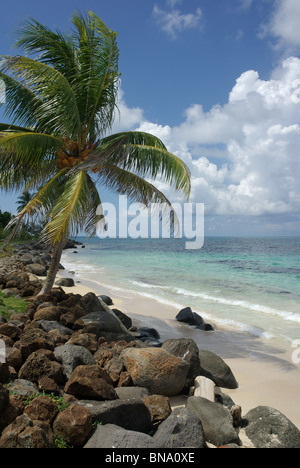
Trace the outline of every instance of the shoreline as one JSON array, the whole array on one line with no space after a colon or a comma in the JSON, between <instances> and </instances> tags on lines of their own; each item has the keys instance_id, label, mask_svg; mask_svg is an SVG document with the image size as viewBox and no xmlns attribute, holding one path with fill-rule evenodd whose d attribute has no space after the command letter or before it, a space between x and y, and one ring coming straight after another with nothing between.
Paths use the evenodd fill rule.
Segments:
<instances>
[{"instance_id":1,"label":"shoreline","mask_svg":"<svg viewBox=\"0 0 300 468\"><path fill-rule=\"evenodd\" d=\"M298 404L298 399L300 392L300 365L293 364L292 359L293 348L278 340L254 337L250 333L218 328L213 332L205 332L179 322L175 318L179 311L173 306L161 303L153 299L131 291L126 292L116 287L103 287L100 283L80 278L78 275L72 275L66 270L60 270L57 277L72 277L75 283L74 287L63 288L66 292L83 295L89 292L93 292L97 295L106 295L111 297L113 301L113 308L117 308L129 316L135 324L156 329L159 333L161 341L171 338L190 338L194 340L200 349L210 350L222 357L232 370L239 384L239 388L235 390L224 389L223 393L229 395L237 405L241 406L243 415L257 406L270 406L280 411L300 429L300 408ZM178 406L185 403L178 398L173 402Z\"/></svg>"}]
</instances>

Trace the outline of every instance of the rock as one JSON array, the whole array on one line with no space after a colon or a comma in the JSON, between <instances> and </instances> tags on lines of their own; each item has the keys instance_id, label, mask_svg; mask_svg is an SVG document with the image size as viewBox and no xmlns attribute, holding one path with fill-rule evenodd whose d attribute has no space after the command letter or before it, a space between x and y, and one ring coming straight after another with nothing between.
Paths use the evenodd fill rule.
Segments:
<instances>
[{"instance_id":1,"label":"rock","mask_svg":"<svg viewBox=\"0 0 300 468\"><path fill-rule=\"evenodd\" d=\"M100 328L101 332L116 333L123 334L132 338L132 336L121 322L113 312L110 313L106 311L99 311L97 312L93 312L86 315L82 317L75 322L74 329L77 330L91 324L96 324Z\"/></svg>"},{"instance_id":2,"label":"rock","mask_svg":"<svg viewBox=\"0 0 300 468\"><path fill-rule=\"evenodd\" d=\"M6 323L0 326L0 334L9 337L11 340L16 341L19 339L22 332L22 330L17 326L11 323Z\"/></svg>"},{"instance_id":3,"label":"rock","mask_svg":"<svg viewBox=\"0 0 300 468\"><path fill-rule=\"evenodd\" d=\"M119 399L123 400L130 399L134 399L143 400L150 395L149 391L145 388L144 387L140 387L134 386L136 387L130 386L126 386L128 387L119 387L115 388L115 391Z\"/></svg>"},{"instance_id":4,"label":"rock","mask_svg":"<svg viewBox=\"0 0 300 468\"><path fill-rule=\"evenodd\" d=\"M75 404L70 406L59 414L55 420L53 425L53 429L54 433L62 438L68 444L74 447L82 447L91 434L92 430L92 416L89 410L78 404Z\"/></svg>"},{"instance_id":5,"label":"rock","mask_svg":"<svg viewBox=\"0 0 300 468\"><path fill-rule=\"evenodd\" d=\"M112 448L117 449L121 448L130 449L135 448L150 449L160 448L161 446L158 441L154 440L153 438L146 434L134 431L127 430L118 426L111 424L107 424L98 426L92 436L83 448L89 449L94 448Z\"/></svg>"},{"instance_id":6,"label":"rock","mask_svg":"<svg viewBox=\"0 0 300 468\"><path fill-rule=\"evenodd\" d=\"M100 401L80 400L78 403L91 412L94 421L101 421L102 424L114 424L128 430L131 430L139 432L148 433L152 430L152 425L151 416L148 407L140 400L133 399L131 400L118 400L99 402Z\"/></svg>"},{"instance_id":7,"label":"rock","mask_svg":"<svg viewBox=\"0 0 300 468\"><path fill-rule=\"evenodd\" d=\"M112 300L109 296L105 295L101 295L97 297L101 298L104 301L106 305L110 306L113 305L113 301Z\"/></svg>"},{"instance_id":8,"label":"rock","mask_svg":"<svg viewBox=\"0 0 300 468\"><path fill-rule=\"evenodd\" d=\"M60 395L60 391L59 387L56 382L52 379L48 377L42 377L38 382L38 391L48 394Z\"/></svg>"},{"instance_id":9,"label":"rock","mask_svg":"<svg viewBox=\"0 0 300 468\"><path fill-rule=\"evenodd\" d=\"M212 325L210 324L206 324L203 319L200 315L192 311L191 307L186 307L179 312L176 317L176 320L180 322L186 323L199 329L205 331L213 331L214 329Z\"/></svg>"},{"instance_id":10,"label":"rock","mask_svg":"<svg viewBox=\"0 0 300 468\"><path fill-rule=\"evenodd\" d=\"M63 345L56 348L54 352L55 359L62 364L64 374L68 381L71 376L75 368L80 365L94 365L95 361L92 354L86 349L81 346L73 345Z\"/></svg>"},{"instance_id":11,"label":"rock","mask_svg":"<svg viewBox=\"0 0 300 468\"><path fill-rule=\"evenodd\" d=\"M135 385L148 388L151 393L168 396L177 395L180 393L185 384L188 368L187 364L182 360L171 354L165 350L160 348L129 348L122 351L121 356L128 371Z\"/></svg>"},{"instance_id":12,"label":"rock","mask_svg":"<svg viewBox=\"0 0 300 468\"><path fill-rule=\"evenodd\" d=\"M78 331L73 333L71 337L67 342L66 344L69 345L77 345L83 347L88 350L91 354L93 354L97 351L98 347L98 341L96 335L89 333L85 333L81 330Z\"/></svg>"},{"instance_id":13,"label":"rock","mask_svg":"<svg viewBox=\"0 0 300 468\"><path fill-rule=\"evenodd\" d=\"M65 387L65 392L79 398L98 400L109 400L116 399L117 396L112 385L107 382L108 378L105 372L98 365L86 365L76 367Z\"/></svg>"},{"instance_id":14,"label":"rock","mask_svg":"<svg viewBox=\"0 0 300 468\"><path fill-rule=\"evenodd\" d=\"M132 327L132 319L124 313L121 311L117 309L112 309L112 310L114 313L126 328L129 329Z\"/></svg>"},{"instance_id":15,"label":"rock","mask_svg":"<svg viewBox=\"0 0 300 468\"><path fill-rule=\"evenodd\" d=\"M205 376L210 379L219 387L230 389L238 389L238 384L231 370L228 365L224 362L222 358L210 351L201 350L199 351L200 365L200 371L199 375Z\"/></svg>"},{"instance_id":16,"label":"rock","mask_svg":"<svg viewBox=\"0 0 300 468\"><path fill-rule=\"evenodd\" d=\"M4 410L7 405L9 401L9 392L6 387L4 387L0 382L0 415L3 410Z\"/></svg>"},{"instance_id":17,"label":"rock","mask_svg":"<svg viewBox=\"0 0 300 468\"><path fill-rule=\"evenodd\" d=\"M224 407L221 404L212 402L205 398L192 396L194 397L189 397L186 403L186 408L198 416L202 423L206 441L211 443L216 446L219 446L234 443L239 444L238 432L234 429L232 416L230 412Z\"/></svg>"},{"instance_id":18,"label":"rock","mask_svg":"<svg viewBox=\"0 0 300 468\"><path fill-rule=\"evenodd\" d=\"M53 379L57 383L62 383L63 379L63 368L58 362L52 361L46 356L38 352L33 352L28 358L23 365L20 370L18 375L19 379L23 379L31 381L36 384L42 377L48 377Z\"/></svg>"},{"instance_id":19,"label":"rock","mask_svg":"<svg viewBox=\"0 0 300 468\"><path fill-rule=\"evenodd\" d=\"M16 380L8 384L7 387L10 393L18 396L22 398L27 398L32 396L38 393L37 387L31 381L23 379L16 379Z\"/></svg>"},{"instance_id":20,"label":"rock","mask_svg":"<svg viewBox=\"0 0 300 468\"><path fill-rule=\"evenodd\" d=\"M40 264L34 263L26 266L26 270L31 273L37 276L42 276L42 277L47 275L47 270L46 266Z\"/></svg>"},{"instance_id":21,"label":"rock","mask_svg":"<svg viewBox=\"0 0 300 468\"><path fill-rule=\"evenodd\" d=\"M28 415L24 414L17 417L14 422L5 428L0 439L0 448L54 448L54 436L48 423L37 421L32 421Z\"/></svg>"},{"instance_id":22,"label":"rock","mask_svg":"<svg viewBox=\"0 0 300 468\"><path fill-rule=\"evenodd\" d=\"M186 382L186 386L189 387L193 386L195 378L200 375L200 365L199 350L197 344L191 339L179 338L181 339L170 339L165 341L162 345L162 349L166 350L172 354L182 359L187 363L188 367L188 372Z\"/></svg>"},{"instance_id":23,"label":"rock","mask_svg":"<svg viewBox=\"0 0 300 468\"><path fill-rule=\"evenodd\" d=\"M0 383L3 384L7 383L9 381L10 377L10 371L7 363L1 363L0 361Z\"/></svg>"},{"instance_id":24,"label":"rock","mask_svg":"<svg viewBox=\"0 0 300 468\"><path fill-rule=\"evenodd\" d=\"M7 404L1 413L0 418L0 434L1 434L5 427L6 427L14 422L17 417L23 414L25 406L24 405L22 398L16 395L10 395Z\"/></svg>"},{"instance_id":25,"label":"rock","mask_svg":"<svg viewBox=\"0 0 300 468\"><path fill-rule=\"evenodd\" d=\"M58 410L57 406L54 401L50 398L45 396L36 396L30 404L26 406L24 413L28 415L32 420L37 420L46 422L52 425L55 419L58 414Z\"/></svg>"},{"instance_id":26,"label":"rock","mask_svg":"<svg viewBox=\"0 0 300 468\"><path fill-rule=\"evenodd\" d=\"M53 330L58 330L63 335L71 336L74 332L67 327L56 321L48 320L39 320L38 323L42 330L46 332L47 333L51 332Z\"/></svg>"},{"instance_id":27,"label":"rock","mask_svg":"<svg viewBox=\"0 0 300 468\"><path fill-rule=\"evenodd\" d=\"M161 444L163 448L206 448L205 438L202 424L200 419L192 412L185 408L175 408L170 416L165 421L161 423L153 437Z\"/></svg>"},{"instance_id":28,"label":"rock","mask_svg":"<svg viewBox=\"0 0 300 468\"><path fill-rule=\"evenodd\" d=\"M41 320L50 321L59 322L60 317L62 314L60 307L54 306L50 306L48 307L44 307L39 309L35 312L34 317L33 319L37 321L43 321Z\"/></svg>"},{"instance_id":29,"label":"rock","mask_svg":"<svg viewBox=\"0 0 300 468\"><path fill-rule=\"evenodd\" d=\"M49 335L41 329L37 328L29 328L25 329L21 336L19 341L14 345L21 351L23 359L27 359L30 354L40 349L47 349L53 351L55 346L53 341Z\"/></svg>"},{"instance_id":30,"label":"rock","mask_svg":"<svg viewBox=\"0 0 300 468\"><path fill-rule=\"evenodd\" d=\"M213 381L203 376L198 376L195 380L195 385L194 396L198 397L202 397L207 399L210 401L214 402L215 400L215 385Z\"/></svg>"},{"instance_id":31,"label":"rock","mask_svg":"<svg viewBox=\"0 0 300 468\"><path fill-rule=\"evenodd\" d=\"M252 442L256 448L300 448L300 431L289 419L276 409L265 406L260 406L251 410L245 415L244 419L247 425L245 429L246 435Z\"/></svg>"},{"instance_id":32,"label":"rock","mask_svg":"<svg viewBox=\"0 0 300 468\"><path fill-rule=\"evenodd\" d=\"M150 413L153 426L157 426L163 421L168 418L172 411L170 404L169 398L161 395L148 395L143 401L145 405L148 409Z\"/></svg>"},{"instance_id":33,"label":"rock","mask_svg":"<svg viewBox=\"0 0 300 468\"><path fill-rule=\"evenodd\" d=\"M73 279L71 278L59 278L55 283L55 285L63 287L74 287L75 285L75 283Z\"/></svg>"}]
</instances>

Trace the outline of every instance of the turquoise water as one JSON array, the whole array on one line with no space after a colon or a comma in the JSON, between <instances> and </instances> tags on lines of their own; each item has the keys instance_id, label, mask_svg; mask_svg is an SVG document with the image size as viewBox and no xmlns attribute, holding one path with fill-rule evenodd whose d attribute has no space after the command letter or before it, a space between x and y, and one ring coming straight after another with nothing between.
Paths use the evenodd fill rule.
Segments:
<instances>
[{"instance_id":1,"label":"turquoise water","mask_svg":"<svg viewBox=\"0 0 300 468\"><path fill-rule=\"evenodd\" d=\"M86 249L79 248L77 255L70 251L64 251L63 263L67 270L75 271L78 278L92 280L109 287L117 287L125 291L132 291L157 300L162 303L173 305L179 310L183 307L189 306L206 320L217 327L246 331L256 336L268 338L279 337L291 342L300 338L300 238L206 238L204 246L201 250L185 250L184 240L180 239L122 239L77 239L85 243Z\"/></svg>"}]
</instances>

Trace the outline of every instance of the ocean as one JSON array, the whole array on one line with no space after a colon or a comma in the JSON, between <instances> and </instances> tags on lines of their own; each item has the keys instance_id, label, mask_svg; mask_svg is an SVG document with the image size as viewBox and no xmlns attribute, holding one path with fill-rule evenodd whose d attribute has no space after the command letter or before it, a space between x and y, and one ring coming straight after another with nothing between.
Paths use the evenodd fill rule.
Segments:
<instances>
[{"instance_id":1,"label":"ocean","mask_svg":"<svg viewBox=\"0 0 300 468\"><path fill-rule=\"evenodd\" d=\"M185 239L100 239L96 237L92 239L82 238L76 239L84 244L85 248L78 248L76 255L72 249L64 251L62 262L67 272L75 272L76 280L90 280L113 290L134 292L140 295L175 307L178 311L185 307L189 306L207 322L218 328L250 333L255 336L268 339L279 338L291 343L295 340L300 340L300 238L254 238L214 237L206 238L203 248L199 250L185 250Z\"/></svg>"}]
</instances>

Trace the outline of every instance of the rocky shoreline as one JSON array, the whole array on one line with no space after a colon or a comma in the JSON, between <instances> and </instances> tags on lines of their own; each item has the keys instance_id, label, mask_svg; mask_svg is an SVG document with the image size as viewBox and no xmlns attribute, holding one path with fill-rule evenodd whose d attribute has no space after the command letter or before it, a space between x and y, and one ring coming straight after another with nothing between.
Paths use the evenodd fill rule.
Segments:
<instances>
[{"instance_id":1,"label":"rocky shoreline","mask_svg":"<svg viewBox=\"0 0 300 468\"><path fill-rule=\"evenodd\" d=\"M15 245L8 256L0 258L0 287L5 295L16 295L26 299L27 305L25 313L12 313L9 320L0 317L0 339L6 349L6 360L0 364L0 448L56 448L60 446L79 448L137 448L158 449L187 448L192 449L222 447L231 448L300 448L300 430L276 409L265 406L254 408L244 415L241 407L226 394L226 389L238 388L238 384L232 371L221 357L209 351L199 349L192 339L170 339L160 343L159 331L145 327L133 328L131 318L114 308L112 299L106 296L96 296L93 292L83 295L66 293L58 283L49 296L37 296L42 286L41 276L45 276L50 257L38 244ZM172 397L183 396L185 404L172 409ZM76 247L71 241L69 248Z\"/></svg>"}]
</instances>

